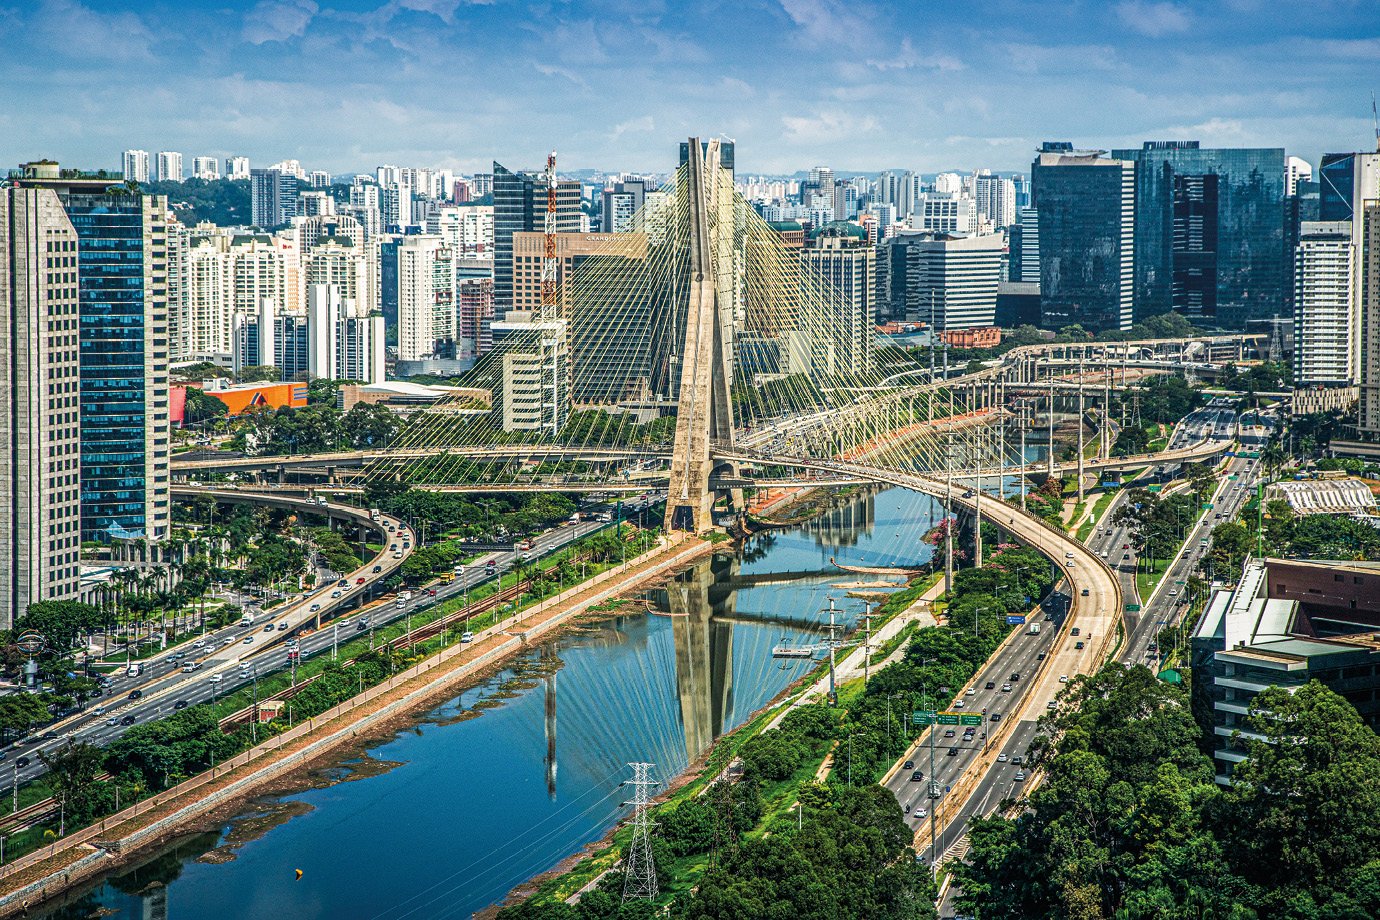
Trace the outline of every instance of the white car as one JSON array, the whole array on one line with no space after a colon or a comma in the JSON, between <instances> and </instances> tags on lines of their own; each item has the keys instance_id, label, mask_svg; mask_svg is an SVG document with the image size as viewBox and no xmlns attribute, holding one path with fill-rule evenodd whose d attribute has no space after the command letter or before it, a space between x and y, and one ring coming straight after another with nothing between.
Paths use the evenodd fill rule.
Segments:
<instances>
[{"instance_id":1,"label":"white car","mask_svg":"<svg viewBox=\"0 0 1380 920\"><path fill-rule=\"evenodd\" d=\"M218 673L211 675L208 679L208 681L215 684L221 683L223 680L223 675Z\"/></svg>"},{"instance_id":2,"label":"white car","mask_svg":"<svg viewBox=\"0 0 1380 920\"><path fill-rule=\"evenodd\" d=\"M965 707L965 702L963 699L959 699L953 702L953 709L961 709Z\"/></svg>"},{"instance_id":3,"label":"white car","mask_svg":"<svg viewBox=\"0 0 1380 920\"><path fill-rule=\"evenodd\" d=\"M474 632L468 631L463 632L460 639L461 643L469 643L473 641L474 637Z\"/></svg>"},{"instance_id":4,"label":"white car","mask_svg":"<svg viewBox=\"0 0 1380 920\"><path fill-rule=\"evenodd\" d=\"M1058 678L1060 683L1067 683L1069 679L1067 675L1062 675Z\"/></svg>"},{"instance_id":5,"label":"white car","mask_svg":"<svg viewBox=\"0 0 1380 920\"><path fill-rule=\"evenodd\" d=\"M928 817L928 811L924 808L920 808L913 812L914 816L918 818L923 819Z\"/></svg>"},{"instance_id":6,"label":"white car","mask_svg":"<svg viewBox=\"0 0 1380 920\"><path fill-rule=\"evenodd\" d=\"M1070 559L1066 561L1065 566L1071 568L1075 566L1074 560Z\"/></svg>"},{"instance_id":7,"label":"white car","mask_svg":"<svg viewBox=\"0 0 1380 920\"><path fill-rule=\"evenodd\" d=\"M975 695L977 689L970 687L965 691L965 696L970 696Z\"/></svg>"}]
</instances>

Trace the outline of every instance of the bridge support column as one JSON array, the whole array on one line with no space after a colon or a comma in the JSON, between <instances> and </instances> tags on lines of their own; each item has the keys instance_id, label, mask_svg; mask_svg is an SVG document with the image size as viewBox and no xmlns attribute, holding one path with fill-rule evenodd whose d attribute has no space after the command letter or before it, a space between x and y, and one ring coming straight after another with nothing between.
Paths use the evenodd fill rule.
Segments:
<instances>
[{"instance_id":1,"label":"bridge support column","mask_svg":"<svg viewBox=\"0 0 1380 920\"><path fill-rule=\"evenodd\" d=\"M698 138L690 138L684 193L688 196L690 265L689 303L683 347L683 363L665 517L666 529L700 533L712 530L714 496L708 485L712 470L711 441L731 446L733 427L722 320L724 307L717 299L718 284L708 215L716 206L719 178L719 146L714 139L703 152Z\"/></svg>"}]
</instances>

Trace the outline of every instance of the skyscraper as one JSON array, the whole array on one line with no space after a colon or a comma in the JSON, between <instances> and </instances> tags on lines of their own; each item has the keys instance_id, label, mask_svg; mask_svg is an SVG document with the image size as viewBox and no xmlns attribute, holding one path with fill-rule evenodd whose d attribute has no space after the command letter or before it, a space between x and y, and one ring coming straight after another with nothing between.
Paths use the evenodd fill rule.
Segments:
<instances>
[{"instance_id":1,"label":"skyscraper","mask_svg":"<svg viewBox=\"0 0 1380 920\"><path fill-rule=\"evenodd\" d=\"M496 313L502 318L513 307L513 233L543 230L546 209L546 194L539 174L513 172L494 161L493 183L494 209L494 305ZM557 232L579 233L581 228L580 182L559 182L557 190Z\"/></svg>"},{"instance_id":2,"label":"skyscraper","mask_svg":"<svg viewBox=\"0 0 1380 920\"><path fill-rule=\"evenodd\" d=\"M455 358L456 325L454 252L439 235L424 234L404 237L397 247L397 308L398 356L400 361L413 362Z\"/></svg>"},{"instance_id":3,"label":"skyscraper","mask_svg":"<svg viewBox=\"0 0 1380 920\"><path fill-rule=\"evenodd\" d=\"M227 157L225 163L225 171L227 179L236 180L249 179L251 174L249 158L242 156Z\"/></svg>"},{"instance_id":4,"label":"skyscraper","mask_svg":"<svg viewBox=\"0 0 1380 920\"><path fill-rule=\"evenodd\" d=\"M4 341L4 374L0 374L0 532L5 535L6 551L0 554L0 628L9 629L34 601L74 599L79 591L80 517L80 450L78 324L78 240L55 192L45 189L12 188L0 190L0 341Z\"/></svg>"},{"instance_id":5,"label":"skyscraper","mask_svg":"<svg viewBox=\"0 0 1380 920\"><path fill-rule=\"evenodd\" d=\"M1000 279L1003 239L1002 235L961 236L902 230L890 242L891 268L892 314L900 319L933 323L934 328L941 331L989 327L995 324L996 295Z\"/></svg>"},{"instance_id":6,"label":"skyscraper","mask_svg":"<svg viewBox=\"0 0 1380 920\"><path fill-rule=\"evenodd\" d=\"M1294 384L1299 387L1349 387L1357 384L1356 340L1359 330L1354 318L1356 302L1353 290L1356 256L1350 221L1336 222L1306 222L1302 224L1295 259L1294 284Z\"/></svg>"},{"instance_id":7,"label":"skyscraper","mask_svg":"<svg viewBox=\"0 0 1380 920\"><path fill-rule=\"evenodd\" d=\"M251 192L251 220L254 226L270 229L288 224L298 213L297 205L299 182L297 177L293 172L272 168L250 170Z\"/></svg>"},{"instance_id":8,"label":"skyscraper","mask_svg":"<svg viewBox=\"0 0 1380 920\"><path fill-rule=\"evenodd\" d=\"M76 272L80 298L78 336L80 344L81 540L145 539L154 544L167 536L170 522L168 340L169 223L172 219L164 196L108 193L110 180L62 177L56 164L29 164L15 183L21 187L54 189L77 233L79 255Z\"/></svg>"},{"instance_id":9,"label":"skyscraper","mask_svg":"<svg viewBox=\"0 0 1380 920\"><path fill-rule=\"evenodd\" d=\"M1243 330L1247 320L1268 318L1278 313L1287 301L1288 259L1285 241L1285 151L1281 148L1237 149L1203 149L1197 141L1151 141L1136 150L1113 150L1112 157L1136 163L1135 268L1134 312L1137 318L1175 310L1201 323Z\"/></svg>"},{"instance_id":10,"label":"skyscraper","mask_svg":"<svg viewBox=\"0 0 1380 920\"><path fill-rule=\"evenodd\" d=\"M800 253L805 268L825 282L825 289L837 294L837 299L825 306L838 312L820 318L823 328L809 328L802 330L809 345L811 363L822 373L838 376L863 372L871 366L875 335L876 291L876 250L863 239L836 225L823 230Z\"/></svg>"},{"instance_id":11,"label":"skyscraper","mask_svg":"<svg viewBox=\"0 0 1380 920\"><path fill-rule=\"evenodd\" d=\"M193 178L208 180L217 180L220 176L217 158L212 156L198 156L193 158L192 174Z\"/></svg>"},{"instance_id":12,"label":"skyscraper","mask_svg":"<svg viewBox=\"0 0 1380 920\"><path fill-rule=\"evenodd\" d=\"M986 220L990 228L1001 228L1009 226L1017 222L1016 196L1014 184L1010 178L985 174L975 177L975 189L976 209L979 216Z\"/></svg>"},{"instance_id":13,"label":"skyscraper","mask_svg":"<svg viewBox=\"0 0 1380 920\"><path fill-rule=\"evenodd\" d=\"M179 182L183 181L183 157L180 152L170 151L161 151L157 153L156 168L156 181L170 181Z\"/></svg>"},{"instance_id":14,"label":"skyscraper","mask_svg":"<svg viewBox=\"0 0 1380 920\"><path fill-rule=\"evenodd\" d=\"M1075 323L1094 331L1129 328L1132 321L1133 264L1135 213L1135 163L1106 157L1102 151L1074 151L1070 143L1045 143L1032 167L1032 195L1038 223L1042 326L1053 329Z\"/></svg>"},{"instance_id":15,"label":"skyscraper","mask_svg":"<svg viewBox=\"0 0 1380 920\"><path fill-rule=\"evenodd\" d=\"M150 180L150 156L148 151L132 149L123 152L122 159L122 165L123 175L126 180L132 180L146 185Z\"/></svg>"}]
</instances>

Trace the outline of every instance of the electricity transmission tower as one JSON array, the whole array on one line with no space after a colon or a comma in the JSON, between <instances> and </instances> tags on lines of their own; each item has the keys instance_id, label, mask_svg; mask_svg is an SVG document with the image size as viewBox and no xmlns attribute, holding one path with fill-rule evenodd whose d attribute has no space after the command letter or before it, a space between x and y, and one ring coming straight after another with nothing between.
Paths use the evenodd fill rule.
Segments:
<instances>
[{"instance_id":1,"label":"electricity transmission tower","mask_svg":"<svg viewBox=\"0 0 1380 920\"><path fill-rule=\"evenodd\" d=\"M634 797L631 803L634 807L633 835L625 861L625 875L622 902L626 903L630 900L655 900L658 894L656 872L651 847L650 835L653 825L649 811L651 789L660 784L650 778L650 771L656 765L649 763L630 763L634 773L633 779L624 783L633 787Z\"/></svg>"}]
</instances>

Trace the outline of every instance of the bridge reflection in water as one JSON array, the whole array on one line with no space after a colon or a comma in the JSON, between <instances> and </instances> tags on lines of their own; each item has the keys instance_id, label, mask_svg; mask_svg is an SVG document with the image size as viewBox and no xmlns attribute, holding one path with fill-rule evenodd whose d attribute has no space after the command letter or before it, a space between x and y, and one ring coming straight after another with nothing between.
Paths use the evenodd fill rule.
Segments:
<instances>
[{"instance_id":1,"label":"bridge reflection in water","mask_svg":"<svg viewBox=\"0 0 1380 920\"><path fill-rule=\"evenodd\" d=\"M856 618L863 605L836 585L857 580L827 563L829 554L851 565L913 565L929 557L919 538L932 524L930 499L897 489L840 502L837 522L823 529L800 527L758 535L739 554L714 557L622 608L632 612L589 624L537 648L492 680L431 710L413 727L370 746L368 758L353 753L320 765L321 788L258 798L214 833L162 849L141 865L74 890L40 917L90 916L95 911L126 920L167 912L176 919L209 917L369 917L468 916L623 821L628 760L656 761L658 779L667 780L813 665L809 660L774 661L770 649L779 643L818 643L831 594L845 618ZM819 533L840 541L837 547L821 547ZM307 871L301 884L291 881L294 866ZM342 846L341 841L368 841L368 846Z\"/></svg>"}]
</instances>

